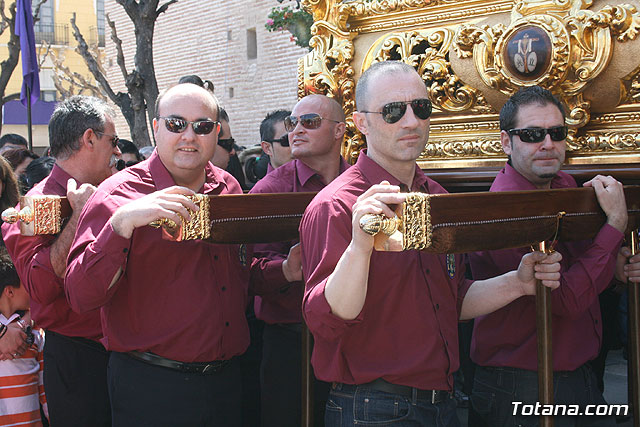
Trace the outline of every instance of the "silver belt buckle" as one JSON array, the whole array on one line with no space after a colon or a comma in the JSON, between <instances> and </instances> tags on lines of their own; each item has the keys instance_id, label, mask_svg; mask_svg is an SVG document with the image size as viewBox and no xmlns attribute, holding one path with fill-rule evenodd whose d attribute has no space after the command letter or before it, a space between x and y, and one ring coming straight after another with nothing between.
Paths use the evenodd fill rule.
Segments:
<instances>
[{"instance_id":1,"label":"silver belt buckle","mask_svg":"<svg viewBox=\"0 0 640 427\"><path fill-rule=\"evenodd\" d=\"M210 369L212 369L213 365L209 364L208 364L203 368L202 373L203 374L204 374Z\"/></svg>"},{"instance_id":2,"label":"silver belt buckle","mask_svg":"<svg viewBox=\"0 0 640 427\"><path fill-rule=\"evenodd\" d=\"M436 402L436 390L432 390L432 393L431 402L433 406Z\"/></svg>"}]
</instances>

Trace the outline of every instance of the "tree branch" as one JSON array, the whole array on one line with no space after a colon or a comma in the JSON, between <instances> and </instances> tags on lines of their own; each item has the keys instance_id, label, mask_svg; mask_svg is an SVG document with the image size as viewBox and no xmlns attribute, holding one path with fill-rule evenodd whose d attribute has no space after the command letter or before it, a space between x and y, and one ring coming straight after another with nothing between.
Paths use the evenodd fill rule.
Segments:
<instances>
[{"instance_id":1,"label":"tree branch","mask_svg":"<svg viewBox=\"0 0 640 427\"><path fill-rule=\"evenodd\" d=\"M115 24L110 18L107 13L106 19L108 24L111 29L111 38L114 43L116 47L117 55L117 63L120 69L125 80L127 79L128 73L126 67L124 55L122 47L122 40L118 37Z\"/></svg>"},{"instance_id":2,"label":"tree branch","mask_svg":"<svg viewBox=\"0 0 640 427\"><path fill-rule=\"evenodd\" d=\"M86 42L75 22L75 12L70 20L74 33L74 37L78 44L76 50L84 59L90 71L96 80L101 86L111 100L118 105L120 105L121 101L120 99L112 89L102 70L102 68L98 63L95 57L92 55Z\"/></svg>"},{"instance_id":3,"label":"tree branch","mask_svg":"<svg viewBox=\"0 0 640 427\"><path fill-rule=\"evenodd\" d=\"M166 11L170 5L178 2L178 0L171 0L167 2L159 7L156 11L156 15L158 16Z\"/></svg>"},{"instance_id":4,"label":"tree branch","mask_svg":"<svg viewBox=\"0 0 640 427\"><path fill-rule=\"evenodd\" d=\"M38 4L37 2L34 12L33 10L33 20L34 24L40 20L40 12L41 6L48 0L38 0Z\"/></svg>"},{"instance_id":5,"label":"tree branch","mask_svg":"<svg viewBox=\"0 0 640 427\"><path fill-rule=\"evenodd\" d=\"M20 97L20 93L14 93L9 95L8 95L3 98L2 98L1 102L3 105L8 102L14 100L18 100Z\"/></svg>"},{"instance_id":6,"label":"tree branch","mask_svg":"<svg viewBox=\"0 0 640 427\"><path fill-rule=\"evenodd\" d=\"M2 34L7 27L8 29L11 24L11 23L10 19L6 16L5 11L5 2L4 0L0 0L0 34ZM12 5L14 8L16 7Z\"/></svg>"}]
</instances>

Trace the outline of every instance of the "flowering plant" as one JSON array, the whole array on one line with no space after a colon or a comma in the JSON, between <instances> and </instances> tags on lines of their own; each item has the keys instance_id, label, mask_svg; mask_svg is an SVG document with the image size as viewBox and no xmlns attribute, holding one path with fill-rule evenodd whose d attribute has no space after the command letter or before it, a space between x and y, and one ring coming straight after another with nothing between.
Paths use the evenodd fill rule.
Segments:
<instances>
[{"instance_id":1,"label":"flowering plant","mask_svg":"<svg viewBox=\"0 0 640 427\"><path fill-rule=\"evenodd\" d=\"M293 9L287 5L283 7L274 7L269 14L264 27L270 32L277 31L288 31L291 33L290 40L299 46L308 48L311 37L310 27L313 23L313 16L301 8Z\"/></svg>"}]
</instances>

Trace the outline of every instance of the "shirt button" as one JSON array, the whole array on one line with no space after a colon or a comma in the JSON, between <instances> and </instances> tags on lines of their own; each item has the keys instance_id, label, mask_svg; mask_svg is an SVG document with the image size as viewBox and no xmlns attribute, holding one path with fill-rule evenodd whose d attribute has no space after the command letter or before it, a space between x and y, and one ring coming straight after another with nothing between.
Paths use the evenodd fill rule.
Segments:
<instances>
[{"instance_id":1,"label":"shirt button","mask_svg":"<svg viewBox=\"0 0 640 427\"><path fill-rule=\"evenodd\" d=\"M430 272L429 268L428 270L427 268L425 271L426 274L429 274Z\"/></svg>"},{"instance_id":2,"label":"shirt button","mask_svg":"<svg viewBox=\"0 0 640 427\"><path fill-rule=\"evenodd\" d=\"M221 290L224 291L226 291L226 286L222 286Z\"/></svg>"},{"instance_id":3,"label":"shirt button","mask_svg":"<svg viewBox=\"0 0 640 427\"><path fill-rule=\"evenodd\" d=\"M229 326L229 322L227 322L229 321L225 322L225 326Z\"/></svg>"},{"instance_id":4,"label":"shirt button","mask_svg":"<svg viewBox=\"0 0 640 427\"><path fill-rule=\"evenodd\" d=\"M218 260L218 256L216 255L215 254L213 258L215 259L213 260Z\"/></svg>"},{"instance_id":5,"label":"shirt button","mask_svg":"<svg viewBox=\"0 0 640 427\"><path fill-rule=\"evenodd\" d=\"M436 303L435 306L436 310L439 310L439 304Z\"/></svg>"},{"instance_id":6,"label":"shirt button","mask_svg":"<svg viewBox=\"0 0 640 427\"><path fill-rule=\"evenodd\" d=\"M127 247L126 249L125 247L123 250L123 254L124 252L126 254L128 251Z\"/></svg>"}]
</instances>

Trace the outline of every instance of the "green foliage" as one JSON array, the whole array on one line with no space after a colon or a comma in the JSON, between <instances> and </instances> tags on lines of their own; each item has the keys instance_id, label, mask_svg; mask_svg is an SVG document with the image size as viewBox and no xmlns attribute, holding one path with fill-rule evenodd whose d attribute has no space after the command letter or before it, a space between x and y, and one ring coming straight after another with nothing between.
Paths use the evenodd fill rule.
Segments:
<instances>
[{"instance_id":1,"label":"green foliage","mask_svg":"<svg viewBox=\"0 0 640 427\"><path fill-rule=\"evenodd\" d=\"M299 6L294 9L289 6L273 7L264 26L269 32L278 31L287 31L291 33L290 40L299 46L308 48L311 37L310 27L313 23L313 17Z\"/></svg>"}]
</instances>

